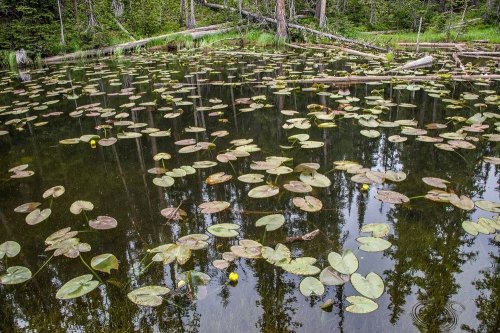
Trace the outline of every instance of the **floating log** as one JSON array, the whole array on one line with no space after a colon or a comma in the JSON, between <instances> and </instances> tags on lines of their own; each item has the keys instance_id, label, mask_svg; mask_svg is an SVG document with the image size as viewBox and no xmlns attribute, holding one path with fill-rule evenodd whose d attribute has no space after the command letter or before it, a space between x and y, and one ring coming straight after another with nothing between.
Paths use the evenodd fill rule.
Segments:
<instances>
[{"instance_id":1,"label":"floating log","mask_svg":"<svg viewBox=\"0 0 500 333\"><path fill-rule=\"evenodd\" d=\"M401 66L391 70L388 72L395 72L403 70L413 69L432 65L434 58L431 56L425 56L425 57L412 61L409 62Z\"/></svg>"},{"instance_id":2,"label":"floating log","mask_svg":"<svg viewBox=\"0 0 500 333\"><path fill-rule=\"evenodd\" d=\"M466 45L462 43L435 43L423 42L425 43L420 43L420 48L452 48L465 47ZM413 48L416 47L417 43L409 42L401 42L397 44L399 45L397 46L404 47L409 47Z\"/></svg>"},{"instance_id":3,"label":"floating log","mask_svg":"<svg viewBox=\"0 0 500 333\"><path fill-rule=\"evenodd\" d=\"M385 49L371 44L359 41L346 38L342 36L325 33L314 29L291 23L287 23L288 28L291 28L299 30L308 32L315 35L325 38L342 42L354 44L373 49L385 52ZM242 9L241 11L239 9L211 3L203 2L202 4L210 8L221 10L227 10L235 12L241 12L242 15L253 19L257 21L263 21L275 24L277 24L275 19L259 15Z\"/></svg>"},{"instance_id":4,"label":"floating log","mask_svg":"<svg viewBox=\"0 0 500 333\"><path fill-rule=\"evenodd\" d=\"M58 56L55 56L43 59L43 62L47 64L63 62L65 61L111 54L117 49L121 49L125 51L141 47L151 42L162 40L178 36L186 35L190 35L194 38L200 38L204 36L202 32L206 35L225 32L235 28L233 27L223 28L228 26L228 23L220 24L196 28L178 32L143 39L131 42L119 44L107 47L96 49L76 52Z\"/></svg>"}]
</instances>

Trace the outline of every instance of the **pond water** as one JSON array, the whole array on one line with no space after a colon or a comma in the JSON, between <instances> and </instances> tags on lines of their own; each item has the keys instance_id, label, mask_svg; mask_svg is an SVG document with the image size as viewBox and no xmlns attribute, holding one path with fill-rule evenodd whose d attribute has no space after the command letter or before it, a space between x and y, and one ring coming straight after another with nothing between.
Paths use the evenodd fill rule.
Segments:
<instances>
[{"instance_id":1,"label":"pond water","mask_svg":"<svg viewBox=\"0 0 500 333\"><path fill-rule=\"evenodd\" d=\"M341 331L350 332L493 332L499 329L499 138L499 82L382 83L320 86L279 81L312 75L380 72L380 64L333 55L288 53L280 55L188 52L175 54L149 53L97 62L54 65L21 73L0 72L0 173L0 243L16 241L22 249L4 254L0 264L1 332L323 332ZM46 237L66 227L79 232L72 240L53 241L57 256L46 250ZM135 298L130 292L144 286L162 286L171 290L165 295L151 295L151 288ZM104 270L119 262L109 273L89 269L93 257L110 253L103 262ZM37 276L23 278L6 272L12 266L24 266ZM87 274L95 282L59 289L71 279ZM13 209L28 202L39 202L38 212L33 205L20 214ZM274 214L268 227L255 225L258 219ZM45 191L60 184L65 188L50 192L57 198L42 198ZM273 248L282 242L288 249L274 252L250 240ZM322 282L346 281L350 273L352 282L322 287ZM230 223L226 229L206 230L217 223ZM439 186L442 190L430 199L422 197ZM300 236L316 231L311 240L297 241ZM236 284L228 281L230 271L239 274ZM330 253L349 250L343 260ZM302 283L304 274L315 277ZM235 253L245 256L262 258L235 258Z\"/></svg>"}]
</instances>

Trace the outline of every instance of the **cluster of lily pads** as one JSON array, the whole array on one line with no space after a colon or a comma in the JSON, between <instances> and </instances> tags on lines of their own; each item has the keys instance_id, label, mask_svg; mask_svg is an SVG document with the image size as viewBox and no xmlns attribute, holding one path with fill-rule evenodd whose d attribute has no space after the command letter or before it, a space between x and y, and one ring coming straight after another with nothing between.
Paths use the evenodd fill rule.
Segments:
<instances>
[{"instance_id":1,"label":"cluster of lily pads","mask_svg":"<svg viewBox=\"0 0 500 333\"><path fill-rule=\"evenodd\" d=\"M372 87L391 84L394 90L416 92L423 89L431 98L440 99L449 111L471 107L480 111L469 117L450 116L445 123L420 124L414 119L385 120L391 108L414 109L416 105L384 98L384 89L374 89L364 99L351 95L351 90L322 84L300 88L295 81L299 76L306 78L316 73L315 60L329 61L325 54L316 54L305 61L303 71L294 70L299 60L293 59L283 64L285 75L272 77L264 76L259 83L254 76L274 74L272 66L282 62L289 55L266 58L272 65L256 67L252 72L236 75L238 58L227 56L228 78L240 80L227 82L198 78L197 83L232 87L247 84L266 89L277 95L290 95L301 90L329 99L329 105L309 104L306 113L297 110L283 109L279 111L286 118L281 128L288 133L287 143L281 142L282 156L252 157L263 152L254 138L233 138L227 130L218 128L206 135L212 141L200 141L197 134L207 132L207 128L195 124L185 127L181 134L186 137L174 142L175 152L161 152L152 157L154 165L148 169L153 184L166 189L175 186L176 180L196 173L203 169L211 170L204 182L210 187L236 180L253 186L246 192L250 198L261 199L277 196L284 190L292 193L291 203L298 209L312 214L323 209L323 201L309 194L331 186L330 172L345 172L353 183L377 186L376 199L389 204L406 204L415 199L393 190L394 184L405 181L407 174L401 170L382 171L365 167L356 161L340 160L334 162L331 170L321 171L318 162L297 163L286 152L299 149L317 149L325 146L323 141L313 140L307 131L312 128L335 131L341 121L350 121L367 140L376 138L401 145L414 137L416 141L431 143L440 150L456 152L462 149L475 149L478 142L500 142L500 114L485 110L499 107L500 99L495 90L485 88L476 93L464 93L454 100L445 74L440 81L419 83L392 81L370 83ZM126 139L137 139L144 136L168 138L172 135L171 127L153 128L146 123L132 121L134 114L144 111L161 113L168 122L188 112L202 112L224 124L228 104L217 98L208 99L208 105L200 106L196 103L202 96L196 94L197 86L172 79L177 70L151 70L148 75L139 76L136 69L118 65L118 73L102 65L94 69L111 87L123 85L117 75L135 75L135 85L154 82L154 99L143 101L143 95L133 87L106 93L95 82L80 86L63 87L65 68L37 82L25 84L23 89L6 88L1 92L34 99L44 93L49 100L43 103L18 101L0 108L0 116L13 116L2 124L21 132L29 125L36 127L45 126L49 121L35 121L41 117L47 119L67 114L57 111L41 113L62 99L75 100L83 96L119 96L128 98L129 102L120 105L117 109L93 103L78 106L66 115L73 119L97 119L94 133L59 140L60 145L71 145L95 141L104 149ZM375 300L382 296L384 289L383 279L373 271L364 276L358 273L359 263L354 250L346 249L341 253L328 253L328 267L316 267L317 258L304 256L296 258L285 244L279 243L274 248L253 240L242 238L240 225L233 223L218 223L208 227L205 234L183 235L171 243L158 245L148 250L144 257L151 260L143 271L153 263L182 266L188 262L193 252L208 248L210 235L222 238L238 238L238 242L212 263L219 270L228 269L241 258L253 260L261 259L291 274L305 276L298 287L305 297L322 296L326 287L350 283L359 294L346 297L350 304L345 310L355 313L369 313L379 308ZM66 227L46 237L46 252L54 251L53 256L79 257L91 273L76 277L65 283L55 295L60 299L70 299L82 296L96 289L103 281L95 271L109 274L112 269L118 269L118 260L113 254L107 253L93 257L89 266L79 254L91 251L91 246L76 237L80 232ZM435 202L447 203L468 212L476 208L500 214L500 204L482 199L477 201L448 189L450 181L434 177L425 177L421 180L432 188L422 197ZM372 235L358 237L359 250L369 252L385 251L393 245L385 238L390 233L390 226L384 222L363 225L361 232ZM15 208L15 212L27 214L25 220L31 226L50 218L53 199L65 194L64 186L55 186L43 192L43 199L50 199L49 208L40 209L41 202L28 202ZM132 290L127 295L132 302L144 306L159 306L171 291L167 286L151 285ZM116 219L104 215L89 219L86 214L95 208L90 201L76 200L68 209L75 215L83 214L90 228L102 230L118 227ZM274 108L265 95L234 99L234 104L239 113L268 112ZM493 219L481 218L476 222L464 221L461 226L471 235L496 233L495 240L499 241L500 220L498 215ZM176 277L179 289L186 286L193 295L211 280L204 272L186 271ZM0 278L2 284L27 283L34 275L27 267L9 266ZM272 233L287 224L284 214L268 214L256 220L254 225ZM228 201L208 201L198 204L201 214L216 214L232 207ZM191 154L216 151L215 158L194 161L192 165L180 165L176 160L178 154ZM179 222L188 216L181 205L164 208L160 212L168 221ZM379 74L384 70L375 63L364 67L353 62L346 64L352 68L351 74ZM21 246L12 240L0 245L0 259L14 257L20 252ZM10 168L11 178L25 178L34 174L26 164ZM207 66L184 77L194 81L194 75L216 75L221 73ZM250 161L249 170L239 174L234 171L233 165L243 160ZM484 156L484 162L500 165L500 157ZM52 91L45 91L41 84L57 85ZM483 80L473 83L480 88L490 83ZM234 175L219 169L231 165ZM36 110L40 115L20 117ZM7 135L11 129L7 127L0 135ZM163 56L172 63L174 56ZM182 54L177 60L187 61ZM230 136L227 145L223 138ZM471 68L471 73L481 69ZM2 85L11 83L4 79Z\"/></svg>"}]
</instances>

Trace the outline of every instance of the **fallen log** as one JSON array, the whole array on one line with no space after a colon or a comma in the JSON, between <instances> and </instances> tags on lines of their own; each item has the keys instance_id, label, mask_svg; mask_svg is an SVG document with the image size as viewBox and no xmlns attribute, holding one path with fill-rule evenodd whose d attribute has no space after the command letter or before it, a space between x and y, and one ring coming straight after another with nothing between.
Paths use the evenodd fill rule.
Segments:
<instances>
[{"instance_id":1,"label":"fallen log","mask_svg":"<svg viewBox=\"0 0 500 333\"><path fill-rule=\"evenodd\" d=\"M299 30L308 32L315 35L325 38L342 42L347 43L359 45L368 48L374 49L385 52L386 49L367 43L355 40L349 39L345 37L328 33L323 32L296 24L291 23L287 23L287 27ZM255 14L248 11L242 9L240 10L236 8L228 7L221 5L204 2L202 4L210 8L221 10L227 10L235 12L241 12L241 14L245 16L253 19L257 21L263 21L275 24L277 24L275 19Z\"/></svg>"},{"instance_id":2,"label":"fallen log","mask_svg":"<svg viewBox=\"0 0 500 333\"><path fill-rule=\"evenodd\" d=\"M462 43L432 43L427 42L423 43L420 43L420 48L452 48L465 47L466 45ZM409 47L413 48L416 47L417 43L409 42L401 42L397 44L399 45L397 46L404 47Z\"/></svg>"},{"instance_id":3,"label":"fallen log","mask_svg":"<svg viewBox=\"0 0 500 333\"><path fill-rule=\"evenodd\" d=\"M214 31L224 32L231 28L224 29L227 23L214 25L196 28L178 32L152 37L130 42L124 43L102 48L77 52L46 58L42 60L46 64L63 62L65 61L86 58L111 54L117 49L128 50L134 49L145 45L152 42L183 35L192 34L199 32L210 32L214 33Z\"/></svg>"},{"instance_id":4,"label":"fallen log","mask_svg":"<svg viewBox=\"0 0 500 333\"><path fill-rule=\"evenodd\" d=\"M425 56L425 57L412 61L409 62L403 65L389 71L390 72L395 72L403 70L414 69L432 65L434 58L431 56Z\"/></svg>"},{"instance_id":5,"label":"fallen log","mask_svg":"<svg viewBox=\"0 0 500 333\"><path fill-rule=\"evenodd\" d=\"M317 50L333 49L341 51L346 53L349 54L360 56L367 58L383 60L387 58L383 55L376 55L355 50L343 47L325 44L317 44L319 45L313 44L296 43L292 44L285 44L293 48L310 49L319 49Z\"/></svg>"},{"instance_id":6,"label":"fallen log","mask_svg":"<svg viewBox=\"0 0 500 333\"><path fill-rule=\"evenodd\" d=\"M445 79L470 81L477 80L500 80L500 74L490 74L488 75L450 75L445 77L438 75L424 75L420 76L410 75L400 75L368 76L356 76L336 77L332 76L307 79L286 80L287 83L309 84L320 83L335 83L350 84L396 80L397 81L432 81Z\"/></svg>"},{"instance_id":7,"label":"fallen log","mask_svg":"<svg viewBox=\"0 0 500 333\"><path fill-rule=\"evenodd\" d=\"M463 72L467 72L465 70L465 68L463 64L457 54L458 53L453 53L452 56L455 61L456 66L460 68Z\"/></svg>"},{"instance_id":8,"label":"fallen log","mask_svg":"<svg viewBox=\"0 0 500 333\"><path fill-rule=\"evenodd\" d=\"M467 56L470 55L479 55L496 56L500 56L500 52L496 52L480 51L465 51L458 53L461 55Z\"/></svg>"}]
</instances>

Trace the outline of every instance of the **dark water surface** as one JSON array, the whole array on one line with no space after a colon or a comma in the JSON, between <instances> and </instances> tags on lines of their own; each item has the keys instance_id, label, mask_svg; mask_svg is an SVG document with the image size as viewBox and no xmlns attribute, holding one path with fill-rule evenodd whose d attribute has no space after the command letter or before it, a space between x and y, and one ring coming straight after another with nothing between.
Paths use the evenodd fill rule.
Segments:
<instances>
[{"instance_id":1,"label":"dark water surface","mask_svg":"<svg viewBox=\"0 0 500 333\"><path fill-rule=\"evenodd\" d=\"M22 245L20 255L0 263L0 275L11 265L27 266L34 273L52 254L45 251L44 240L52 233L67 226L82 231L77 237L93 247L81 256L88 262L99 253L112 253L119 259L119 271L98 274L107 282L83 297L70 300L56 300L56 291L71 278L90 273L79 258L54 257L33 280L17 285L0 285L0 332L335 332L496 332L499 328L499 244L494 241L495 234L471 236L462 229L461 222L481 217L494 218L499 215L478 209L469 211L417 197L404 205L385 204L375 198L378 189L390 189L412 197L422 196L433 188L422 182L421 177L439 177L450 181L449 189L475 200L499 201L499 166L483 161L483 156L500 156L499 144L481 138L481 133L469 133L480 139L473 150L443 151L410 135L404 143L388 142L389 135L400 134L400 128L377 128L382 136L372 139L359 134L363 128L356 119L335 119L336 128L317 128L313 119L311 129L282 129L288 117L278 112L283 109L300 111L296 117L306 117L309 104L318 103L338 110L339 104L327 96L318 96L316 92L294 91L289 95L275 95L274 90L251 82L241 85L213 85L206 81L238 82L246 78L265 83L267 78L285 74L287 67L317 73L319 61L332 71L353 70L344 59L326 64L325 59L300 55L286 58L215 55L188 55L154 54L97 63L58 65L22 74L1 72L0 105L11 111L27 100L27 114L0 116L0 130L9 130L9 134L0 136L0 243L11 239ZM271 247L289 237L302 235L317 229L322 232L311 241L288 244L293 256L315 257L319 268L328 267L328 253L351 248L359 259L359 274L374 272L382 277L386 290L376 301L380 308L368 314L347 313L346 297L359 294L349 282L342 286L327 286L322 297L304 297L298 289L302 278L260 259L238 259L224 272L211 264L240 239L253 239ZM473 104L485 101L484 89L499 92L498 82L485 86L469 82L444 83L448 98L459 99L463 91L480 95L477 101L466 101L462 109L446 108L447 103L423 91L393 90L394 84L349 86L350 94L361 100L352 104L366 109L365 97L379 90L388 101L416 104L415 108L392 106L378 116L381 120L415 119L419 129L430 123L447 123L448 129L429 131L428 136L454 131L465 125L445 119L452 116L469 117L480 111ZM311 214L294 207L292 197L301 195L281 189L279 195L263 199L248 198L247 192L258 184L241 183L234 174L267 173L250 169L250 164L272 155L292 157L293 161L286 164L292 168L302 162L317 162L333 184L326 188L314 188L310 195L322 200L323 210ZM171 136L122 139L112 146L92 148L88 142L64 146L58 141L88 134L105 135L94 128L115 117L86 117L68 116L78 107L92 103L130 115L125 119L163 130L171 129ZM175 180L173 187L163 188L154 185L148 169L161 166L152 156L165 151L173 156L165 165L169 169L202 160L216 161L217 154L231 147L233 139L250 139L262 149L231 164L222 163ZM176 289L176 274L196 269L212 277L205 294L198 292L198 300L193 300L184 292L165 298L162 305L154 308L137 306L127 298L128 291L151 284ZM195 232L210 235L208 248L196 251L184 266L154 262L143 272L150 259L140 262L147 250ZM376 171L405 171L406 181L371 185L367 193L344 171L331 171L334 160L351 160ZM55 185L64 185L66 192L52 201L52 215L38 225L25 224L25 215L13 211L24 202L39 201L47 209L51 200L42 198L42 192ZM389 223L391 247L381 253L360 251L356 238L369 235L359 231L366 223ZM75 200L90 200L96 207L87 216L109 215L117 219L119 227L109 230L90 230L83 215L72 215L68 209ZM169 104L157 90L165 83L165 92L180 89L167 83L175 78L194 90L173 95L196 104L173 107L185 111L175 119L163 118ZM217 148L179 155L176 140L194 138L198 141L212 141L211 132L226 129L230 135L214 140ZM253 224L267 212L282 212L287 220L281 229L268 233ZM289 146L288 135L306 133L314 140L324 142L323 148L283 150L280 145ZM223 222L241 225L238 238L217 238L205 232L208 226ZM249 105L235 105L235 99L263 95L271 106L250 112L239 112ZM201 214L198 204L216 200L230 202L230 208L215 214ZM9 168L26 163L35 173L32 177L9 180ZM160 214L161 209L180 206L188 215L183 221L169 221ZM206 177L220 170L234 176L230 182L207 186ZM213 105L208 99L218 98L228 107L218 110L193 112L194 108ZM38 115L19 131L6 120ZM156 105L132 110L123 104L134 102L135 106L156 100ZM237 272L240 280L235 286L227 283L229 271ZM278 177L281 185L300 176L294 173ZM334 303L331 313L319 308L330 297ZM187 126L205 127L207 132L185 133ZM487 120L487 133L495 133L495 119ZM42 110L35 109L48 100L61 100ZM482 110L498 114L498 105L489 104ZM140 98L132 101L122 93L128 90ZM59 116L41 117L57 110L64 113ZM330 87L324 91L335 94L340 87ZM115 137L122 129L114 127L110 134ZM75 93L79 99L63 97ZM45 127L33 125L47 120ZM221 116L208 115L221 110ZM253 73L261 65L261 73Z\"/></svg>"}]
</instances>

